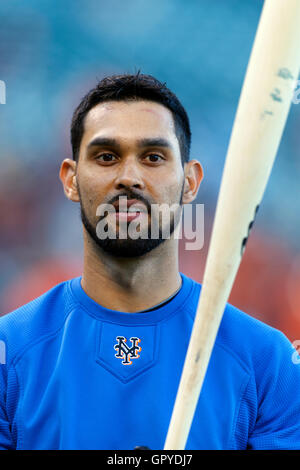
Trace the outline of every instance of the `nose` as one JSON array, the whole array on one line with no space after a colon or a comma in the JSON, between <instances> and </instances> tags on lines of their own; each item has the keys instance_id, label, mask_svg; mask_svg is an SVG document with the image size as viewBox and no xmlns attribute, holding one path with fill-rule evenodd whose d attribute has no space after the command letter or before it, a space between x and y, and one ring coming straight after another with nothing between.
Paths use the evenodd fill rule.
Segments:
<instances>
[{"instance_id":1,"label":"nose","mask_svg":"<svg viewBox=\"0 0 300 470\"><path fill-rule=\"evenodd\" d=\"M126 160L119 167L118 174L115 181L115 185L116 189L134 188L137 189L144 189L144 183L142 177L138 168L138 164L136 161Z\"/></svg>"}]
</instances>

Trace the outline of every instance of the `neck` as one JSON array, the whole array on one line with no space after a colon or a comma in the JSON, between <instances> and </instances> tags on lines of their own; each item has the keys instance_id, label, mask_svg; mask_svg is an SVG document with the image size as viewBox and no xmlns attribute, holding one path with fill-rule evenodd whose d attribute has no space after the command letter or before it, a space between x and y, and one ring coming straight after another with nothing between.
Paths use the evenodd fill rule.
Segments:
<instances>
[{"instance_id":1,"label":"neck","mask_svg":"<svg viewBox=\"0 0 300 470\"><path fill-rule=\"evenodd\" d=\"M84 230L84 260L82 280L82 287L88 296L104 307L109 309L126 312L137 312L151 308L167 299L180 288L181 282L178 264L178 240L166 240L150 252L138 258L117 258L106 253L98 247Z\"/></svg>"}]
</instances>

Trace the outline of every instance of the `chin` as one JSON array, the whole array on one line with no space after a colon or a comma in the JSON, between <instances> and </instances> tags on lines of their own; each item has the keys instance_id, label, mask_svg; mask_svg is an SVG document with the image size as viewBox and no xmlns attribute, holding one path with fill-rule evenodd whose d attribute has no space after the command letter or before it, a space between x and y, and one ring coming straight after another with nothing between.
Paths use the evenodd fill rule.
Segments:
<instances>
[{"instance_id":1,"label":"chin","mask_svg":"<svg viewBox=\"0 0 300 470\"><path fill-rule=\"evenodd\" d=\"M152 239L122 240L114 239L116 240L109 239L101 240L97 239L96 242L99 247L104 251L112 256L120 258L136 258L145 255L155 249L165 241L164 239Z\"/></svg>"}]
</instances>

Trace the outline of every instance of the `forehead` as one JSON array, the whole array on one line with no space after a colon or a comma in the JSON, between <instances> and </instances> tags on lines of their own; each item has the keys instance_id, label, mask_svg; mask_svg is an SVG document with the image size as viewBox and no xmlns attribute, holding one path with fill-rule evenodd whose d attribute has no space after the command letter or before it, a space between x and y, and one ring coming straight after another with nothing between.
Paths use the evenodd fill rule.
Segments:
<instances>
[{"instance_id":1,"label":"forehead","mask_svg":"<svg viewBox=\"0 0 300 470\"><path fill-rule=\"evenodd\" d=\"M94 107L87 113L84 123L84 132L82 140L82 145L87 145L90 140L97 135L98 136L112 137L116 136L127 139L136 139L148 137L162 137L170 139L175 144L176 139L173 115L169 109L162 105L156 102L140 100L141 101L111 101L100 103Z\"/></svg>"}]
</instances>

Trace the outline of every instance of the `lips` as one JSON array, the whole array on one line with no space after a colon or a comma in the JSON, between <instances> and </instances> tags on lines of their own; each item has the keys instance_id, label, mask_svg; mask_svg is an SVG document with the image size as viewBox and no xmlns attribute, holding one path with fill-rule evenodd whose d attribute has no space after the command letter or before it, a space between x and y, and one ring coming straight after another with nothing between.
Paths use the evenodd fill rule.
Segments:
<instances>
[{"instance_id":1,"label":"lips","mask_svg":"<svg viewBox=\"0 0 300 470\"><path fill-rule=\"evenodd\" d=\"M141 220L142 219L148 218L148 210L145 204L139 200L135 199L129 199L121 196L113 205L115 211L115 216L116 220L120 223L127 223L137 219Z\"/></svg>"},{"instance_id":2,"label":"lips","mask_svg":"<svg viewBox=\"0 0 300 470\"><path fill-rule=\"evenodd\" d=\"M148 213L147 206L146 208L145 204L138 200L134 199L120 198L120 199L116 201L113 205L117 213Z\"/></svg>"}]
</instances>

